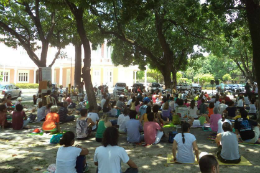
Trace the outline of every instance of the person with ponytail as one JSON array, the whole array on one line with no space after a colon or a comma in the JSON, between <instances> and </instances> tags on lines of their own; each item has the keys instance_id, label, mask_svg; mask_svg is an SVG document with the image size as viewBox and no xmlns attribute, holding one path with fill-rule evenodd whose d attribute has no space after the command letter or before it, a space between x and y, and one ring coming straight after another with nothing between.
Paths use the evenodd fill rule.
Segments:
<instances>
[{"instance_id":1,"label":"person with ponytail","mask_svg":"<svg viewBox=\"0 0 260 173\"><path fill-rule=\"evenodd\" d=\"M87 170L86 162L86 158L85 156L89 153L88 149L80 147L81 146L73 146L75 141L75 136L73 132L69 131L65 133L60 141L60 145L62 145L58 150L56 160L56 172L54 173L82 173Z\"/></svg>"},{"instance_id":2,"label":"person with ponytail","mask_svg":"<svg viewBox=\"0 0 260 173\"><path fill-rule=\"evenodd\" d=\"M175 137L174 139L172 151L173 155L173 160L174 162L183 163L194 163L195 161L193 150L195 151L195 156L196 154L197 161L199 161L199 152L198 147L196 141L196 139L194 135L190 133L190 124L186 122L185 121L182 125L182 133L178 133ZM176 156L176 151L178 147L178 151Z\"/></svg>"}]
</instances>

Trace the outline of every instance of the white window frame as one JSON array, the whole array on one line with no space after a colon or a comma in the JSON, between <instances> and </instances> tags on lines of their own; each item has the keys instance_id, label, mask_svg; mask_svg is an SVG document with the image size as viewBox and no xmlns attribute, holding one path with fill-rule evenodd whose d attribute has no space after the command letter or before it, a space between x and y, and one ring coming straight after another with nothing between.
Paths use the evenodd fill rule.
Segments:
<instances>
[{"instance_id":1,"label":"white window frame","mask_svg":"<svg viewBox=\"0 0 260 173\"><path fill-rule=\"evenodd\" d=\"M6 81L3 80L5 79L3 74L2 78L3 77L1 81L0 82L3 83L10 83L10 70L9 69L7 70L8 69L3 70L5 69L0 69L0 76L3 72L7 73L5 72L9 73L7 74L8 80Z\"/></svg>"},{"instance_id":2,"label":"white window frame","mask_svg":"<svg viewBox=\"0 0 260 173\"><path fill-rule=\"evenodd\" d=\"M18 75L17 73L18 78L18 80L17 78L18 83L29 83L30 79L29 81L30 73L30 71L28 70L18 70ZM28 77L27 75L27 81L24 81L24 79L20 81L20 73L27 73ZM22 77L24 77L23 75Z\"/></svg>"},{"instance_id":3,"label":"white window frame","mask_svg":"<svg viewBox=\"0 0 260 173\"><path fill-rule=\"evenodd\" d=\"M95 87L95 85L100 86L101 84L101 70L99 69L95 70L93 72L93 76L92 80L93 78L92 82ZM99 75L95 75L95 74L97 71Z\"/></svg>"}]
</instances>

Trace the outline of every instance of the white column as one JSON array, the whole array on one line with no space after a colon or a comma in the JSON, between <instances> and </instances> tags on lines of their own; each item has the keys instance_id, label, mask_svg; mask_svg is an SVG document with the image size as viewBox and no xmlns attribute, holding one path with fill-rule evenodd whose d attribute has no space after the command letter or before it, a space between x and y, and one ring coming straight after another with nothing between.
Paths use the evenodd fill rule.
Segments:
<instances>
[{"instance_id":1,"label":"white column","mask_svg":"<svg viewBox=\"0 0 260 173\"><path fill-rule=\"evenodd\" d=\"M135 82L136 84L136 79L137 71L133 71L135 72Z\"/></svg>"},{"instance_id":2,"label":"white column","mask_svg":"<svg viewBox=\"0 0 260 173\"><path fill-rule=\"evenodd\" d=\"M17 81L17 67L15 67L14 72L14 82L16 85Z\"/></svg>"},{"instance_id":3,"label":"white column","mask_svg":"<svg viewBox=\"0 0 260 173\"><path fill-rule=\"evenodd\" d=\"M62 82L63 74L62 76L63 71L61 66L60 68L60 72L59 79L59 85L63 85Z\"/></svg>"},{"instance_id":4,"label":"white column","mask_svg":"<svg viewBox=\"0 0 260 173\"><path fill-rule=\"evenodd\" d=\"M54 83L54 73L55 67L52 67L52 75L51 73L52 77L52 83Z\"/></svg>"}]
</instances>

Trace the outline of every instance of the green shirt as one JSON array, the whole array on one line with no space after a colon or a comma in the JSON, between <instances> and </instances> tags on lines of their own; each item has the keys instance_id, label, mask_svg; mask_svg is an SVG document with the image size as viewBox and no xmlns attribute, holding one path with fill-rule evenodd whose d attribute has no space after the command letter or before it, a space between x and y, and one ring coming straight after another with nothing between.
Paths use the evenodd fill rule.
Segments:
<instances>
[{"instance_id":1,"label":"green shirt","mask_svg":"<svg viewBox=\"0 0 260 173\"><path fill-rule=\"evenodd\" d=\"M96 138L103 138L103 134L106 128L105 126L105 122L102 120L103 121L99 121L97 130L96 134Z\"/></svg>"}]
</instances>

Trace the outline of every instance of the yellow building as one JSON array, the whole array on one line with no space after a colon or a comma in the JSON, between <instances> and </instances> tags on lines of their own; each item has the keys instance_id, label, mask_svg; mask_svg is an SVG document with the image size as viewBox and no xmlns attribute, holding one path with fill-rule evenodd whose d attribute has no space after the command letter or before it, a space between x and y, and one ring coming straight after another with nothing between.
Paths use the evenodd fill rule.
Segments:
<instances>
[{"instance_id":1,"label":"yellow building","mask_svg":"<svg viewBox=\"0 0 260 173\"><path fill-rule=\"evenodd\" d=\"M93 86L98 86L106 83L109 87L113 87L117 82L125 82L128 86L132 86L134 82L134 78L137 70L139 70L137 66L131 66L127 67L119 66L114 66L111 59L112 47L106 47L106 41L102 46L97 48L97 50L92 50L91 55L92 55L91 62L91 73ZM38 68L28 56L24 49L21 47L14 49L6 46L2 43L0 43L1 54L0 57L0 75L4 76L0 83L36 83L38 78L37 73ZM66 58L61 59L57 59L55 63L52 67L52 83L59 85L68 86L68 84L74 85L74 73L75 69L74 67L75 61L74 57L75 53L75 49L71 44L62 51L67 55ZM50 47L48 52L47 65L49 65L52 61L56 52L55 48ZM40 51L35 51L38 56L40 55Z\"/></svg>"}]
</instances>

